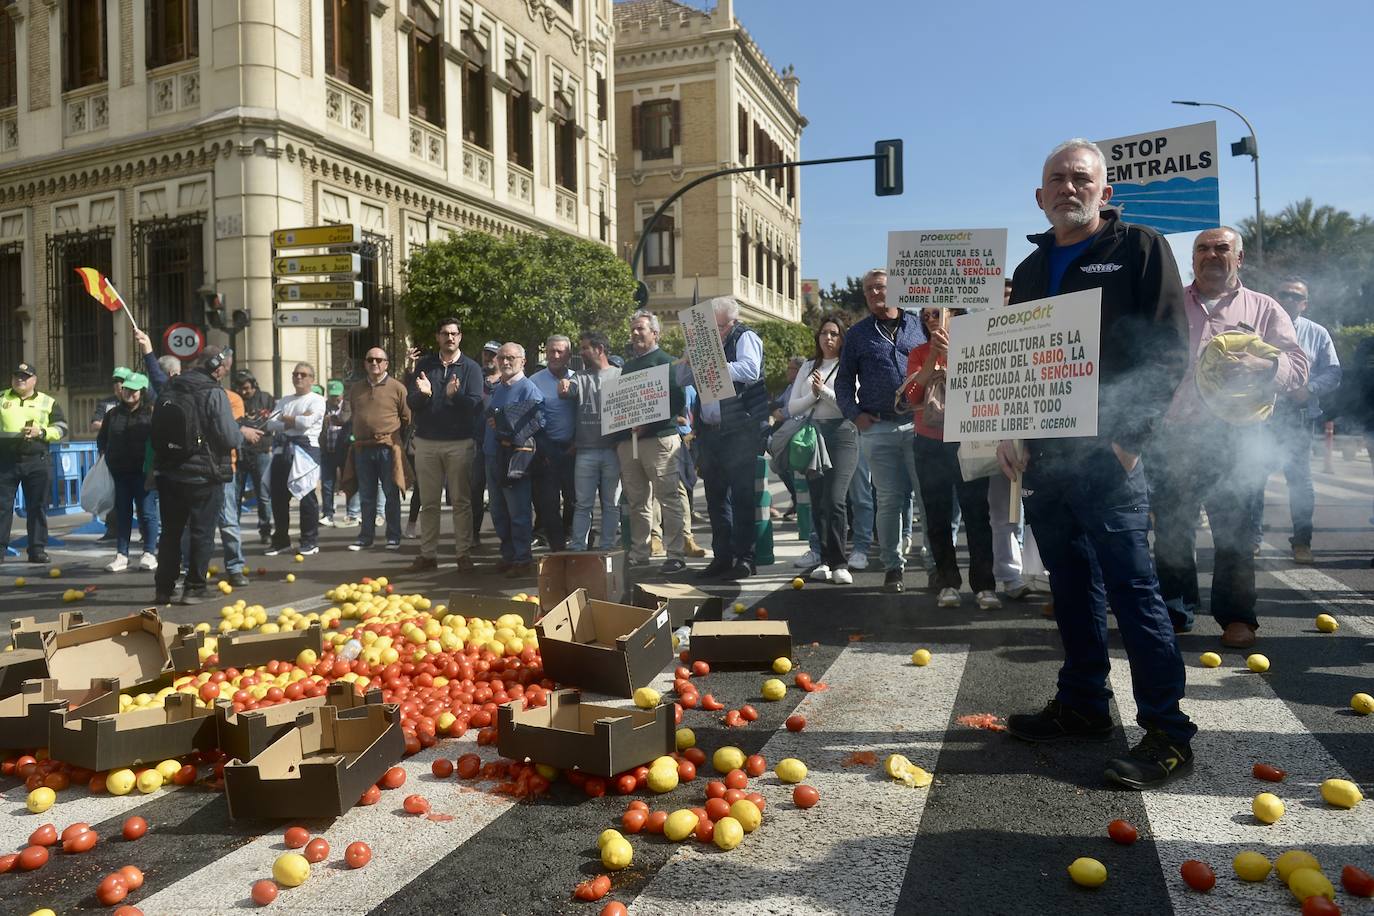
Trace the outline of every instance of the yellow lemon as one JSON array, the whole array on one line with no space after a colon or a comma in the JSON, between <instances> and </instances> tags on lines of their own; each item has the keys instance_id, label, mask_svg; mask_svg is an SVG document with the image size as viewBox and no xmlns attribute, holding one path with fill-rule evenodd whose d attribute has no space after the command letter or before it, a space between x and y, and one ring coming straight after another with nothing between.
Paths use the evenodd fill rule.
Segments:
<instances>
[{"instance_id":1,"label":"yellow lemon","mask_svg":"<svg viewBox=\"0 0 1374 916\"><path fill-rule=\"evenodd\" d=\"M753 801L746 798L737 800L730 806L730 816L738 822L745 833L751 833L760 826L762 818L761 812Z\"/></svg>"},{"instance_id":2,"label":"yellow lemon","mask_svg":"<svg viewBox=\"0 0 1374 916\"><path fill-rule=\"evenodd\" d=\"M801 590L804 586L804 580L799 577L793 579L791 583L791 587L795 590Z\"/></svg>"},{"instance_id":3,"label":"yellow lemon","mask_svg":"<svg viewBox=\"0 0 1374 916\"><path fill-rule=\"evenodd\" d=\"M1067 871L1074 883L1084 887L1098 887L1105 883L1107 876L1107 871L1104 865L1098 860L1087 857L1080 857L1070 864Z\"/></svg>"},{"instance_id":4,"label":"yellow lemon","mask_svg":"<svg viewBox=\"0 0 1374 916\"><path fill-rule=\"evenodd\" d=\"M1247 666L1252 672L1259 673L1263 673L1269 670L1270 666L1270 662L1266 656L1257 653L1250 655L1247 659Z\"/></svg>"},{"instance_id":5,"label":"yellow lemon","mask_svg":"<svg viewBox=\"0 0 1374 916\"><path fill-rule=\"evenodd\" d=\"M800 783L805 780L808 772L806 765L797 758L784 758L775 767L775 773L780 781L791 784Z\"/></svg>"},{"instance_id":6,"label":"yellow lemon","mask_svg":"<svg viewBox=\"0 0 1374 916\"><path fill-rule=\"evenodd\" d=\"M741 602L736 602L732 608L733 612L737 615L743 614L746 610L746 606Z\"/></svg>"},{"instance_id":7,"label":"yellow lemon","mask_svg":"<svg viewBox=\"0 0 1374 916\"><path fill-rule=\"evenodd\" d=\"M772 678L765 681L761 688L761 694L764 699L774 701L783 699L786 694L786 686L780 679Z\"/></svg>"},{"instance_id":8,"label":"yellow lemon","mask_svg":"<svg viewBox=\"0 0 1374 916\"><path fill-rule=\"evenodd\" d=\"M1274 865L1280 880L1286 883L1293 872L1300 868L1308 868L1320 870L1320 864L1314 856L1304 850L1293 849L1286 851L1276 859Z\"/></svg>"},{"instance_id":9,"label":"yellow lemon","mask_svg":"<svg viewBox=\"0 0 1374 916\"><path fill-rule=\"evenodd\" d=\"M927 771L913 763L903 755L893 754L887 757L884 763L884 769L887 775L912 787L925 787L930 785L934 777Z\"/></svg>"},{"instance_id":10,"label":"yellow lemon","mask_svg":"<svg viewBox=\"0 0 1374 916\"><path fill-rule=\"evenodd\" d=\"M713 843L722 850L727 851L734 849L741 843L744 835L744 830L740 822L732 816L725 816L715 823L713 833Z\"/></svg>"},{"instance_id":11,"label":"yellow lemon","mask_svg":"<svg viewBox=\"0 0 1374 916\"><path fill-rule=\"evenodd\" d=\"M651 762L649 766L650 770L665 767L676 771L679 762L673 757L668 755L662 755Z\"/></svg>"},{"instance_id":12,"label":"yellow lemon","mask_svg":"<svg viewBox=\"0 0 1374 916\"><path fill-rule=\"evenodd\" d=\"M1287 884L1294 897L1301 902L1313 896L1322 896L1330 900L1334 900L1334 888L1330 881L1317 869L1308 867L1303 867L1295 870L1288 877Z\"/></svg>"},{"instance_id":13,"label":"yellow lemon","mask_svg":"<svg viewBox=\"0 0 1374 916\"><path fill-rule=\"evenodd\" d=\"M285 578L287 583L293 583L297 580L294 573L288 573Z\"/></svg>"},{"instance_id":14,"label":"yellow lemon","mask_svg":"<svg viewBox=\"0 0 1374 916\"><path fill-rule=\"evenodd\" d=\"M156 769L149 769L138 775L136 783L137 787L142 794L150 794L159 790L163 785L165 781L160 772Z\"/></svg>"},{"instance_id":15,"label":"yellow lemon","mask_svg":"<svg viewBox=\"0 0 1374 916\"><path fill-rule=\"evenodd\" d=\"M1251 882L1263 881L1271 871L1272 866L1268 859L1260 853L1252 851L1243 851L1236 856L1233 861L1233 868L1237 876L1243 880Z\"/></svg>"},{"instance_id":16,"label":"yellow lemon","mask_svg":"<svg viewBox=\"0 0 1374 916\"><path fill-rule=\"evenodd\" d=\"M597 843L598 849L604 849L606 844L610 841L617 838L623 838L623 835L616 829L608 828L602 831L598 838Z\"/></svg>"},{"instance_id":17,"label":"yellow lemon","mask_svg":"<svg viewBox=\"0 0 1374 916\"><path fill-rule=\"evenodd\" d=\"M733 746L724 746L715 751L712 758L713 767L719 773L724 774L736 769L742 769L747 757L740 748Z\"/></svg>"},{"instance_id":18,"label":"yellow lemon","mask_svg":"<svg viewBox=\"0 0 1374 916\"><path fill-rule=\"evenodd\" d=\"M1206 668L1218 668L1222 663L1222 659L1220 655L1214 652L1205 652L1199 657L1199 661L1202 666Z\"/></svg>"},{"instance_id":19,"label":"yellow lemon","mask_svg":"<svg viewBox=\"0 0 1374 916\"><path fill-rule=\"evenodd\" d=\"M1252 802L1252 812L1257 819L1266 824L1273 824L1283 816L1285 808L1282 801L1272 793L1265 792L1257 795Z\"/></svg>"},{"instance_id":20,"label":"yellow lemon","mask_svg":"<svg viewBox=\"0 0 1374 916\"><path fill-rule=\"evenodd\" d=\"M55 804L56 794L53 789L46 787L40 787L28 793L26 805L30 813L39 814L46 812Z\"/></svg>"},{"instance_id":21,"label":"yellow lemon","mask_svg":"<svg viewBox=\"0 0 1374 916\"><path fill-rule=\"evenodd\" d=\"M920 648L914 652L911 657L912 664L919 667L923 667L928 665L932 657L930 651L924 648Z\"/></svg>"},{"instance_id":22,"label":"yellow lemon","mask_svg":"<svg viewBox=\"0 0 1374 916\"><path fill-rule=\"evenodd\" d=\"M1350 704L1351 708L1356 712L1362 715L1367 715L1374 712L1374 697L1366 693L1358 693L1353 695Z\"/></svg>"},{"instance_id":23,"label":"yellow lemon","mask_svg":"<svg viewBox=\"0 0 1374 916\"><path fill-rule=\"evenodd\" d=\"M634 691L633 698L635 705L643 709L651 709L659 705L661 697L658 691L648 687L641 687Z\"/></svg>"},{"instance_id":24,"label":"yellow lemon","mask_svg":"<svg viewBox=\"0 0 1374 916\"><path fill-rule=\"evenodd\" d=\"M1326 802L1335 807L1346 809L1352 808L1363 800L1362 792L1353 782L1342 779L1331 778L1324 781L1321 785L1321 795Z\"/></svg>"},{"instance_id":25,"label":"yellow lemon","mask_svg":"<svg viewBox=\"0 0 1374 916\"><path fill-rule=\"evenodd\" d=\"M680 809L671 813L665 821L663 834L670 840L676 842L683 840L695 830L699 819L693 811L685 809Z\"/></svg>"},{"instance_id":26,"label":"yellow lemon","mask_svg":"<svg viewBox=\"0 0 1374 916\"><path fill-rule=\"evenodd\" d=\"M294 557L294 561L298 563L304 563L304 556L298 552Z\"/></svg>"},{"instance_id":27,"label":"yellow lemon","mask_svg":"<svg viewBox=\"0 0 1374 916\"><path fill-rule=\"evenodd\" d=\"M692 729L688 728L680 728L676 731L675 744L677 751L683 751L696 745L696 738Z\"/></svg>"},{"instance_id":28,"label":"yellow lemon","mask_svg":"<svg viewBox=\"0 0 1374 916\"><path fill-rule=\"evenodd\" d=\"M165 782L169 782L181 768L180 762L173 759L169 759L163 761L157 765L156 769Z\"/></svg>"},{"instance_id":29,"label":"yellow lemon","mask_svg":"<svg viewBox=\"0 0 1374 916\"><path fill-rule=\"evenodd\" d=\"M785 674L791 671L793 666L791 660L785 657L779 657L772 662L772 669L774 673L781 675Z\"/></svg>"},{"instance_id":30,"label":"yellow lemon","mask_svg":"<svg viewBox=\"0 0 1374 916\"><path fill-rule=\"evenodd\" d=\"M651 791L661 794L671 791L679 784L679 776L676 767L658 766L660 767L651 767L647 776L646 784Z\"/></svg>"},{"instance_id":31,"label":"yellow lemon","mask_svg":"<svg viewBox=\"0 0 1374 916\"><path fill-rule=\"evenodd\" d=\"M1320 631L1326 633L1335 633L1339 627L1339 623L1335 618L1328 614L1321 614L1316 617L1315 622L1316 628Z\"/></svg>"},{"instance_id":32,"label":"yellow lemon","mask_svg":"<svg viewBox=\"0 0 1374 916\"><path fill-rule=\"evenodd\" d=\"M272 869L272 877L280 886L289 888L298 887L308 879L311 871L309 862L305 857L297 853L284 853L275 860Z\"/></svg>"},{"instance_id":33,"label":"yellow lemon","mask_svg":"<svg viewBox=\"0 0 1374 916\"><path fill-rule=\"evenodd\" d=\"M618 836L608 841L601 849L601 858L603 866L612 871L622 870L631 864L633 857L633 849L630 843L622 836Z\"/></svg>"},{"instance_id":34,"label":"yellow lemon","mask_svg":"<svg viewBox=\"0 0 1374 916\"><path fill-rule=\"evenodd\" d=\"M134 788L136 777L132 770L126 768L113 771L108 774L106 782L107 789L112 795L119 796L127 795Z\"/></svg>"},{"instance_id":35,"label":"yellow lemon","mask_svg":"<svg viewBox=\"0 0 1374 916\"><path fill-rule=\"evenodd\" d=\"M62 574L62 570L58 567L54 567L50 569L48 574L50 578L60 578Z\"/></svg>"},{"instance_id":36,"label":"yellow lemon","mask_svg":"<svg viewBox=\"0 0 1374 916\"><path fill-rule=\"evenodd\" d=\"M17 587L24 587L26 584L26 578L21 576L14 579L14 585Z\"/></svg>"}]
</instances>

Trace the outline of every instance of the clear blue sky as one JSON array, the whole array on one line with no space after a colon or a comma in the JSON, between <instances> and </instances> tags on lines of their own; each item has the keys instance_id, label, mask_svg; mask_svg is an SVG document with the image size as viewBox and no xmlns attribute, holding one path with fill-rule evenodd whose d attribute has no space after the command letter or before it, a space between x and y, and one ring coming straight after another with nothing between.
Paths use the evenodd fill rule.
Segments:
<instances>
[{"instance_id":1,"label":"clear blue sky","mask_svg":"<svg viewBox=\"0 0 1374 916\"><path fill-rule=\"evenodd\" d=\"M1150 4L1041 4L1014 2L879 0L735 0L736 14L777 68L793 63L801 80L800 102L810 124L803 136L803 156L811 158L871 152L873 140L898 136L905 141L905 196L874 199L869 163L803 169L803 276L820 278L824 286L884 262L889 229L1008 227L1013 266L1031 249L1024 236L1047 225L1033 198L1044 156L1055 143L1072 136L1102 139L1213 119L1218 122L1222 220L1230 223L1254 214L1251 159L1229 157L1229 144L1246 133L1243 123L1224 110L1170 106L1170 99L1217 101L1238 108L1253 122L1259 138L1262 200L1268 213L1305 196L1359 214L1374 214L1374 70L1369 63L1374 7L1368 0L1259 0L1205 4L1167 0ZM1185 281L1190 277L1189 236L1171 236ZM711 9L714 0L692 0L697 8Z\"/></svg>"}]
</instances>

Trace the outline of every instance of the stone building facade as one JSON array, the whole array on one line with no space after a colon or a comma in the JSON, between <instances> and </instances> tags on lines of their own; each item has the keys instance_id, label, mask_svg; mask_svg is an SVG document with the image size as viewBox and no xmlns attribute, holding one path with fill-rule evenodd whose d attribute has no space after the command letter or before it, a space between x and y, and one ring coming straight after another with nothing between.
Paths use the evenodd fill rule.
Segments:
<instances>
[{"instance_id":1,"label":"stone building facade","mask_svg":"<svg viewBox=\"0 0 1374 916\"><path fill-rule=\"evenodd\" d=\"M558 229L615 246L609 0L0 0L0 359L35 363L43 387L65 401L78 421L108 389L112 368L135 359L128 321L105 312L85 294L71 267L94 266L111 277L143 326L156 336L175 321L206 326L207 299L217 292L228 310L247 309L252 319L238 341L237 365L253 369L267 390L290 391L287 375L297 359L313 362L321 379L361 373L360 356L372 344L389 348L397 368L409 333L396 302L403 260L411 247L447 233L472 229L500 232ZM363 303L371 312L367 331L281 330L281 376L274 379L270 234L275 228L349 222L362 227ZM429 329L416 329L415 340L432 341Z\"/></svg>"},{"instance_id":2,"label":"stone building facade","mask_svg":"<svg viewBox=\"0 0 1374 916\"><path fill-rule=\"evenodd\" d=\"M687 182L720 168L790 161L800 158L801 134L807 122L798 108L799 81L791 68L777 72L734 14L733 0L723 0L709 13L669 0L630 0L616 4L614 50L619 237L622 254L630 258L648 218L659 205ZM698 284L701 298L734 294L747 317L799 320L802 312L798 283L800 264L800 188L796 168L731 175L695 188L677 201L648 238L640 275L649 288L651 307L673 320L677 309L690 304Z\"/></svg>"}]
</instances>

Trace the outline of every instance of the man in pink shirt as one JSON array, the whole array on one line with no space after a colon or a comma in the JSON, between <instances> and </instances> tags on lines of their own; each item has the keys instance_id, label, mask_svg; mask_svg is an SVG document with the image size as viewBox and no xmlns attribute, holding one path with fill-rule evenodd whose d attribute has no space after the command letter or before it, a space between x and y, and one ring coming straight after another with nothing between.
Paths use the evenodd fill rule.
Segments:
<instances>
[{"instance_id":1,"label":"man in pink shirt","mask_svg":"<svg viewBox=\"0 0 1374 916\"><path fill-rule=\"evenodd\" d=\"M1196 375L1200 355L1215 336L1229 332L1252 333L1278 352L1267 357L1251 352L1231 352L1223 377L1226 389L1256 392L1260 400L1295 390L1307 382L1308 362L1288 315L1274 299L1243 287L1238 274L1244 258L1242 237L1235 230L1225 226L1200 233L1193 246L1194 281L1184 292L1190 343L1190 364L1152 447L1152 459L1148 464L1155 518L1155 556L1162 594L1177 632L1189 631L1200 602L1194 546L1199 509L1205 505L1214 541L1211 611L1223 631L1222 644L1243 649L1254 645L1257 629L1254 556L1246 497L1267 467L1256 452L1259 442L1255 415L1221 415L1200 396Z\"/></svg>"}]
</instances>

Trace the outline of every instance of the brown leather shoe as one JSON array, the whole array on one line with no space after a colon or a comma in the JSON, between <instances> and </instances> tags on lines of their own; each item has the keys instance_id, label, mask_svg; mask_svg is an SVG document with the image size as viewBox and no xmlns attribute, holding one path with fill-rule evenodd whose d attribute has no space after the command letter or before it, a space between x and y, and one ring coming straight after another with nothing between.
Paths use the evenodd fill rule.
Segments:
<instances>
[{"instance_id":1,"label":"brown leather shoe","mask_svg":"<svg viewBox=\"0 0 1374 916\"><path fill-rule=\"evenodd\" d=\"M407 572L420 572L437 568L437 559L432 557L426 557L418 554L407 568Z\"/></svg>"},{"instance_id":2,"label":"brown leather shoe","mask_svg":"<svg viewBox=\"0 0 1374 916\"><path fill-rule=\"evenodd\" d=\"M689 534L684 539L684 554L689 557L698 558L706 557L706 550L697 544L693 536Z\"/></svg>"},{"instance_id":3,"label":"brown leather shoe","mask_svg":"<svg viewBox=\"0 0 1374 916\"><path fill-rule=\"evenodd\" d=\"M1051 619L1055 617L1054 603L1052 599L1049 599L1042 607L1041 612L1043 617Z\"/></svg>"},{"instance_id":4,"label":"brown leather shoe","mask_svg":"<svg viewBox=\"0 0 1374 916\"><path fill-rule=\"evenodd\" d=\"M1252 647L1256 641L1257 628L1247 623L1237 621L1229 624L1225 627L1221 639L1222 645L1229 648L1244 649Z\"/></svg>"},{"instance_id":5,"label":"brown leather shoe","mask_svg":"<svg viewBox=\"0 0 1374 916\"><path fill-rule=\"evenodd\" d=\"M532 578L537 575L537 570L533 562L527 563L515 563L510 565L504 574L505 578L510 579Z\"/></svg>"},{"instance_id":6,"label":"brown leather shoe","mask_svg":"<svg viewBox=\"0 0 1374 916\"><path fill-rule=\"evenodd\" d=\"M1310 545L1294 545L1292 549L1294 562L1305 565L1314 565L1314 557Z\"/></svg>"},{"instance_id":7,"label":"brown leather shoe","mask_svg":"<svg viewBox=\"0 0 1374 916\"><path fill-rule=\"evenodd\" d=\"M456 558L456 569L463 570L470 570L474 569L474 563L470 556L465 555Z\"/></svg>"}]
</instances>

